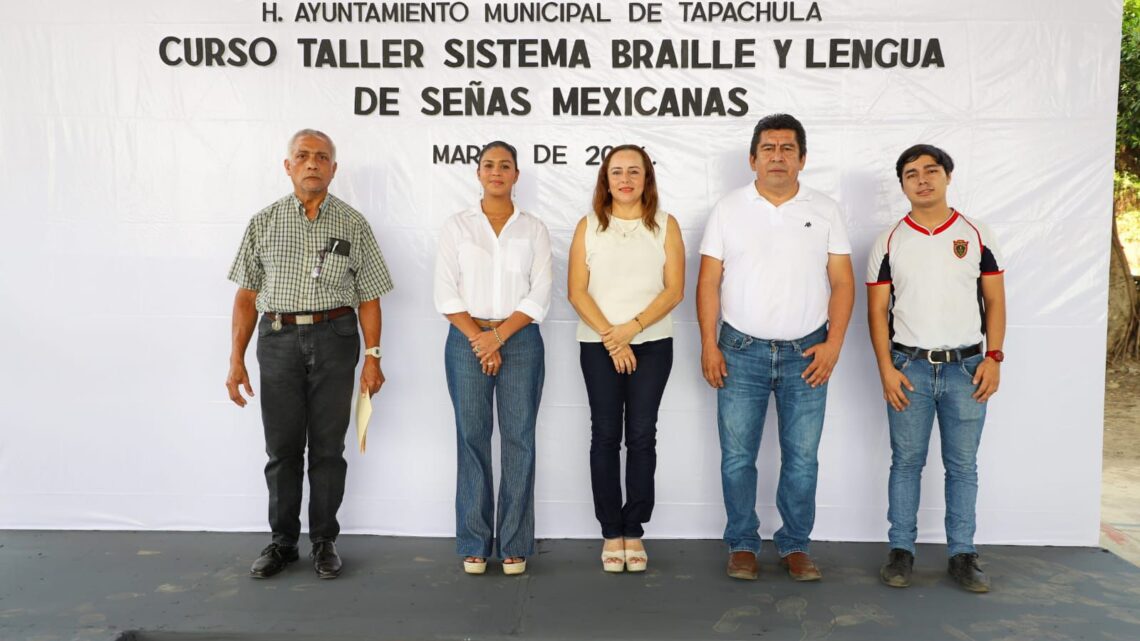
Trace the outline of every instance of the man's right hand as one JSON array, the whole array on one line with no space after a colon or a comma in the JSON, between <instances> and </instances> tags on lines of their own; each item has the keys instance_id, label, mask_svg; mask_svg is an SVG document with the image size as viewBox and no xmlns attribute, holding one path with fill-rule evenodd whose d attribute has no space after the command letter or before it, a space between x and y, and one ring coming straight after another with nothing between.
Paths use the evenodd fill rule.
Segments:
<instances>
[{"instance_id":1,"label":"man's right hand","mask_svg":"<svg viewBox=\"0 0 1140 641\"><path fill-rule=\"evenodd\" d=\"M724 380L728 375L727 367L725 361L722 351L716 346L704 348L702 354L702 368L704 377L711 387L718 389L724 387Z\"/></svg>"},{"instance_id":2,"label":"man's right hand","mask_svg":"<svg viewBox=\"0 0 1140 641\"><path fill-rule=\"evenodd\" d=\"M909 404L909 400L901 388L904 387L909 391L913 392L914 388L908 379L902 372L895 368L892 364L884 369L881 374L881 380L883 388L883 398L897 411L903 411Z\"/></svg>"},{"instance_id":3,"label":"man's right hand","mask_svg":"<svg viewBox=\"0 0 1140 641\"><path fill-rule=\"evenodd\" d=\"M246 399L240 392L239 387L244 387L247 396L253 397L254 393L252 389L244 362L231 362L230 369L225 383L229 396L230 400L240 407L244 407L247 403Z\"/></svg>"}]
</instances>

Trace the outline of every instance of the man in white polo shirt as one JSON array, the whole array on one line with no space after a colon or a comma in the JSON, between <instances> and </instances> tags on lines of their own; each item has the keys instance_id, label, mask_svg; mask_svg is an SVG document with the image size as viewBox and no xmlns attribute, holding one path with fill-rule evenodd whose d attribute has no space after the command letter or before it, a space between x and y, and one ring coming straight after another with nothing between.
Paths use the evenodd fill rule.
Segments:
<instances>
[{"instance_id":1,"label":"man in white polo shirt","mask_svg":"<svg viewBox=\"0 0 1140 641\"><path fill-rule=\"evenodd\" d=\"M991 584L978 565L974 544L978 449L988 400L998 390L1005 326L1004 269L994 236L984 224L967 218L947 205L946 193L954 166L947 152L930 145L916 145L901 153L895 170L912 209L908 215L880 235L872 251L867 272L869 326L887 407L892 453L889 486L890 557L879 573L883 582L894 587L908 587L913 568L921 479L935 416L939 423L943 464L945 468L945 520L950 576L968 591L987 592Z\"/></svg>"},{"instance_id":2,"label":"man in white polo shirt","mask_svg":"<svg viewBox=\"0 0 1140 641\"><path fill-rule=\"evenodd\" d=\"M849 241L839 208L832 199L799 183L798 176L806 161L806 137L802 124L792 116L776 113L760 120L753 131L749 159L756 181L724 196L712 209L700 250L702 255L697 294L698 316L702 341L702 367L705 378L717 391L722 483L727 519L724 538L729 547L728 576L755 581L759 573L756 558L761 546L756 509L757 476L756 461L769 398L774 392L779 423L781 466L776 503L784 525L774 534L774 544L791 578L802 581L818 580L822 575L808 554L814 520L818 446L822 431L828 380L838 359L855 298ZM717 317L723 317L718 340Z\"/></svg>"}]
</instances>

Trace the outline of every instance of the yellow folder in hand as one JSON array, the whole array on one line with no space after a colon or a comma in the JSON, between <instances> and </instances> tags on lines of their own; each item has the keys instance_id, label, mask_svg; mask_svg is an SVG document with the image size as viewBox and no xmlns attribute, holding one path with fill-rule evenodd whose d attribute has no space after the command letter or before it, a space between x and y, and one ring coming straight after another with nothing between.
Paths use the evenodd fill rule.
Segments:
<instances>
[{"instance_id":1,"label":"yellow folder in hand","mask_svg":"<svg viewBox=\"0 0 1140 641\"><path fill-rule=\"evenodd\" d=\"M372 412L372 406L370 396L367 391L363 391L358 397L356 405L357 422L356 420L358 441L360 452L364 453L366 449L366 442L368 425Z\"/></svg>"}]
</instances>

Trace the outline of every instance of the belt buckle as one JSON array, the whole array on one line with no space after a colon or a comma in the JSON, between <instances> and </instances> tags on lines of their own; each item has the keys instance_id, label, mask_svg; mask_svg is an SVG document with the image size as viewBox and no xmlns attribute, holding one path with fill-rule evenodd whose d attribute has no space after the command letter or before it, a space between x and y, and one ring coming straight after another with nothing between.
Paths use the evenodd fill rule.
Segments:
<instances>
[{"instance_id":1,"label":"belt buckle","mask_svg":"<svg viewBox=\"0 0 1140 641\"><path fill-rule=\"evenodd\" d=\"M946 364L950 362L951 351L947 350L943 350L937 351L933 350L929 350L927 355L927 359L929 363L934 364ZM936 353L946 355L946 360L938 361L933 358Z\"/></svg>"},{"instance_id":2,"label":"belt buckle","mask_svg":"<svg viewBox=\"0 0 1140 641\"><path fill-rule=\"evenodd\" d=\"M314 324L314 315L310 314L303 315L295 315L295 324L300 325L310 325Z\"/></svg>"}]
</instances>

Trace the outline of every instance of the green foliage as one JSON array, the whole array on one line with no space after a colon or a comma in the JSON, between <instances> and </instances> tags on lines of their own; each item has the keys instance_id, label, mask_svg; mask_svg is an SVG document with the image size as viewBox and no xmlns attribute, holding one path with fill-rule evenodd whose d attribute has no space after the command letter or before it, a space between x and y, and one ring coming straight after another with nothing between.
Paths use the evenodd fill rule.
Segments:
<instances>
[{"instance_id":1,"label":"green foliage","mask_svg":"<svg viewBox=\"0 0 1140 641\"><path fill-rule=\"evenodd\" d=\"M1124 0L1123 11L1119 91L1117 125L1117 167L1129 169L1135 174L1140 168L1140 0Z\"/></svg>"}]
</instances>

